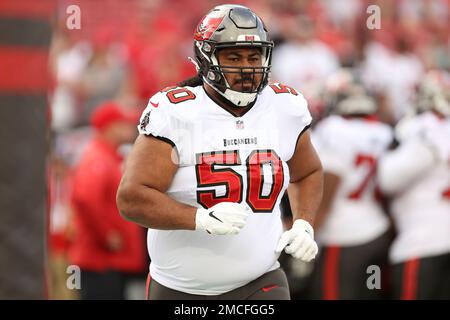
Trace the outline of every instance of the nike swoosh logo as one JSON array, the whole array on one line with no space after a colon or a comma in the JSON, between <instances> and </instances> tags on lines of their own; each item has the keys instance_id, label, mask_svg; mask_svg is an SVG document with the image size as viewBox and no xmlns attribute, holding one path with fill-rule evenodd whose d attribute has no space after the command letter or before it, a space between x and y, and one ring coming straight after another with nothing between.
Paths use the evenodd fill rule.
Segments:
<instances>
[{"instance_id":1,"label":"nike swoosh logo","mask_svg":"<svg viewBox=\"0 0 450 320\"><path fill-rule=\"evenodd\" d=\"M268 292L277 287L279 286L277 285L270 285L272 286L263 287L261 290L264 292Z\"/></svg>"},{"instance_id":2,"label":"nike swoosh logo","mask_svg":"<svg viewBox=\"0 0 450 320\"><path fill-rule=\"evenodd\" d=\"M159 101L158 103L154 103L150 101L151 105L156 108L159 106Z\"/></svg>"},{"instance_id":3,"label":"nike swoosh logo","mask_svg":"<svg viewBox=\"0 0 450 320\"><path fill-rule=\"evenodd\" d=\"M223 221L222 221L214 215L213 214L214 211L211 211L209 214L209 216L223 223Z\"/></svg>"}]
</instances>

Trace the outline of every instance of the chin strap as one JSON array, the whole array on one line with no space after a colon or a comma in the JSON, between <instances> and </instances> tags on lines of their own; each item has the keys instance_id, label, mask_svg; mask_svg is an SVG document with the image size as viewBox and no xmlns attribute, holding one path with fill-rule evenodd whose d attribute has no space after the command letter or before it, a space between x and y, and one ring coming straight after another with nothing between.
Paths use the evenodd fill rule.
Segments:
<instances>
[{"instance_id":1,"label":"chin strap","mask_svg":"<svg viewBox=\"0 0 450 320\"><path fill-rule=\"evenodd\" d=\"M230 89L226 89L224 93L219 90L213 86L204 76L203 78L204 82L206 83L213 89L230 102L237 107L242 107L240 108L246 107L250 104L255 101L257 93L246 93L235 91Z\"/></svg>"},{"instance_id":2,"label":"chin strap","mask_svg":"<svg viewBox=\"0 0 450 320\"><path fill-rule=\"evenodd\" d=\"M244 93L235 91L230 89L226 89L225 93L222 94L225 98L232 102L232 103L238 107L245 107L255 101L257 93Z\"/></svg>"}]
</instances>

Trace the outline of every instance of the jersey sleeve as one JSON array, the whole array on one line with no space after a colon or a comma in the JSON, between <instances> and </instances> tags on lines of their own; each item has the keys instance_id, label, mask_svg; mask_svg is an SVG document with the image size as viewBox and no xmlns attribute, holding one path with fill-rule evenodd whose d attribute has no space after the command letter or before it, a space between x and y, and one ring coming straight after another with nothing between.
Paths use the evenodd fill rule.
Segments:
<instances>
[{"instance_id":1,"label":"jersey sleeve","mask_svg":"<svg viewBox=\"0 0 450 320\"><path fill-rule=\"evenodd\" d=\"M170 106L163 95L159 92L150 99L147 106L141 115L140 122L137 128L140 134L153 136L170 144L175 148L177 145L178 139L176 135L176 122L170 112Z\"/></svg>"},{"instance_id":2,"label":"jersey sleeve","mask_svg":"<svg viewBox=\"0 0 450 320\"><path fill-rule=\"evenodd\" d=\"M279 126L284 129L283 140L282 144L287 148L287 161L293 156L298 142L301 136L310 126L312 121L312 117L309 111L307 101L302 94L298 92L294 89L289 87L290 91L287 93L275 94L277 107L282 110L282 120Z\"/></svg>"},{"instance_id":3,"label":"jersey sleeve","mask_svg":"<svg viewBox=\"0 0 450 320\"><path fill-rule=\"evenodd\" d=\"M299 125L298 129L299 133L299 135L303 132L310 126L312 121L312 117L308 107L308 105L307 101L301 93L297 96L291 97L292 102L294 106L294 107L298 109L296 114L298 121Z\"/></svg>"},{"instance_id":4,"label":"jersey sleeve","mask_svg":"<svg viewBox=\"0 0 450 320\"><path fill-rule=\"evenodd\" d=\"M406 141L417 135L422 130L422 124L417 119L417 117L405 117L400 120L395 127L395 137L397 141L401 143Z\"/></svg>"},{"instance_id":5,"label":"jersey sleeve","mask_svg":"<svg viewBox=\"0 0 450 320\"><path fill-rule=\"evenodd\" d=\"M436 156L445 162L447 161L450 154L450 149L448 141L450 134L450 125L446 124L435 115L432 113L428 112L417 116L400 120L395 129L396 138L399 143L406 143L410 140L414 140L421 141L433 149Z\"/></svg>"}]
</instances>

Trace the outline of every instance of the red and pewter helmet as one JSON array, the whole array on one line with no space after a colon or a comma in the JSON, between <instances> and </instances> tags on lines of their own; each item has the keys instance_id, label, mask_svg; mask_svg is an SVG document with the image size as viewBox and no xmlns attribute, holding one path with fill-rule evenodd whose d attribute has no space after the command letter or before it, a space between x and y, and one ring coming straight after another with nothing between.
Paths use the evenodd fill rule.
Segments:
<instances>
[{"instance_id":1,"label":"red and pewter helmet","mask_svg":"<svg viewBox=\"0 0 450 320\"><path fill-rule=\"evenodd\" d=\"M450 117L450 73L444 70L429 70L418 87L416 106L419 112L433 110L437 111L446 117Z\"/></svg>"},{"instance_id":2,"label":"red and pewter helmet","mask_svg":"<svg viewBox=\"0 0 450 320\"><path fill-rule=\"evenodd\" d=\"M327 113L333 113L343 115L369 115L375 113L377 110L377 105L375 100L369 93L360 80L357 73L347 68L341 68L329 76L325 82L323 99Z\"/></svg>"},{"instance_id":3,"label":"red and pewter helmet","mask_svg":"<svg viewBox=\"0 0 450 320\"><path fill-rule=\"evenodd\" d=\"M197 70L203 81L209 85L226 99L236 106L240 107L244 107L255 101L257 94L261 92L268 83L271 64L271 59L273 42L269 40L266 28L262 20L255 13L245 6L237 5L221 5L212 9L200 22L197 27L194 37L194 49L195 53ZM228 67L220 64L217 57L217 50L230 47L255 47L261 49L262 59L262 66L260 67ZM252 79L252 86L250 90L240 91L232 90L225 77L225 73L240 73ZM262 78L261 82L258 86L254 78L256 74L261 74ZM230 68L234 71L226 71Z\"/></svg>"}]
</instances>

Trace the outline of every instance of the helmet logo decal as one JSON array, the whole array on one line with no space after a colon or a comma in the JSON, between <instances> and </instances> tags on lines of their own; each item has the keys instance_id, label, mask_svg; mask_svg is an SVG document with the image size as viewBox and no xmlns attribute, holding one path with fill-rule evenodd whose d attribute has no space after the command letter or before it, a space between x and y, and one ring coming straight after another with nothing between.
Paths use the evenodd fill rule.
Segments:
<instances>
[{"instance_id":1,"label":"helmet logo decal","mask_svg":"<svg viewBox=\"0 0 450 320\"><path fill-rule=\"evenodd\" d=\"M197 27L196 31L194 35L195 40L199 41L208 40L214 32L215 32L222 21L224 17L223 15L219 17L205 17L200 23Z\"/></svg>"}]
</instances>

